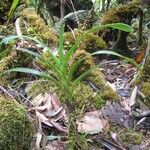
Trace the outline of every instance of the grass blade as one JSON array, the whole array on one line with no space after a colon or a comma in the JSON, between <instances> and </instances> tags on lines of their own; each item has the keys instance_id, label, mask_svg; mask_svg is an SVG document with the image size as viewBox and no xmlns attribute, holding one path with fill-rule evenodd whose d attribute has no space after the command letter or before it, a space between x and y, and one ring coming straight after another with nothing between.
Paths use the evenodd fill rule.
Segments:
<instances>
[{"instance_id":1,"label":"grass blade","mask_svg":"<svg viewBox=\"0 0 150 150\"><path fill-rule=\"evenodd\" d=\"M8 19L10 19L10 18L14 12L17 7L18 3L19 5L20 0L13 0L11 7L8 14Z\"/></svg>"},{"instance_id":2,"label":"grass blade","mask_svg":"<svg viewBox=\"0 0 150 150\"><path fill-rule=\"evenodd\" d=\"M103 55L101 54L113 55L119 57L123 59L127 62L131 63L138 69L140 69L138 64L135 62L137 61L135 61L131 58L126 57L115 52L108 50L102 50L95 52L90 55Z\"/></svg>"},{"instance_id":3,"label":"grass blade","mask_svg":"<svg viewBox=\"0 0 150 150\"><path fill-rule=\"evenodd\" d=\"M83 40L86 35L90 33L95 32L104 28L112 28L127 32L133 32L134 30L132 27L126 24L122 23L116 23L112 24L100 25L94 27L91 29L85 32L76 42L70 49L67 53L66 56L65 64L66 62L66 65L69 60L71 56L72 56L76 49L79 45L82 40Z\"/></svg>"}]
</instances>

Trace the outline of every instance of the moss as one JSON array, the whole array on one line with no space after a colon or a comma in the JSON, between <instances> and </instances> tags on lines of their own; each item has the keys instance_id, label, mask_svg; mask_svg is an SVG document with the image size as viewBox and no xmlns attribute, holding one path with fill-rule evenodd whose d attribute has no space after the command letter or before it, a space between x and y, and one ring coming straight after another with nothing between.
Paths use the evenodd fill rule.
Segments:
<instances>
[{"instance_id":1,"label":"moss","mask_svg":"<svg viewBox=\"0 0 150 150\"><path fill-rule=\"evenodd\" d=\"M83 49L88 52L90 53L94 52L98 50L105 49L107 47L105 42L104 40L93 33L88 33L83 39L80 44L79 47L79 49ZM74 32L74 37L73 34L70 32L68 32L64 34L64 41L65 39L64 44L66 49L69 49L75 42L77 40L87 31L82 30L78 30Z\"/></svg>"},{"instance_id":2,"label":"moss","mask_svg":"<svg viewBox=\"0 0 150 150\"><path fill-rule=\"evenodd\" d=\"M28 9L24 9L20 14L21 16L27 20L29 26L30 32L36 33L35 34L43 39L43 40L47 42L48 40L52 46L55 45L59 44L58 43L58 39L56 35L52 29L53 28L51 28L45 24L44 20L38 15L34 9L32 9L26 8Z\"/></svg>"},{"instance_id":3,"label":"moss","mask_svg":"<svg viewBox=\"0 0 150 150\"><path fill-rule=\"evenodd\" d=\"M80 49L76 50L76 51L73 56L69 63L69 67L70 67L79 60L82 59L83 59L80 63L76 70L75 74L74 72L74 77L77 77L82 74L86 71L90 69L92 67L94 67L94 60L90 54L84 50Z\"/></svg>"},{"instance_id":4,"label":"moss","mask_svg":"<svg viewBox=\"0 0 150 150\"><path fill-rule=\"evenodd\" d=\"M141 132L138 132L133 129L130 128L126 129L124 128L123 130L121 127L114 125L110 127L108 132L107 133L106 132L104 136L111 140L112 138L112 132L117 134L117 136L120 140L120 141L122 144L124 148L129 149L130 149L130 146L133 145L140 145L143 141L145 137Z\"/></svg>"},{"instance_id":5,"label":"moss","mask_svg":"<svg viewBox=\"0 0 150 150\"><path fill-rule=\"evenodd\" d=\"M16 51L12 51L9 55L0 60L0 72L6 71L9 67L16 59L17 54Z\"/></svg>"},{"instance_id":6,"label":"moss","mask_svg":"<svg viewBox=\"0 0 150 150\"><path fill-rule=\"evenodd\" d=\"M135 0L125 5L121 5L115 8L113 8L108 11L103 15L102 20L102 24L114 23L118 22L122 22L123 17L129 17L127 16L132 15L134 16L138 14L140 8L140 4L141 4L139 0Z\"/></svg>"},{"instance_id":7,"label":"moss","mask_svg":"<svg viewBox=\"0 0 150 150\"><path fill-rule=\"evenodd\" d=\"M110 100L113 101L118 100L118 96L116 92L110 87L109 86L106 82L106 81L103 74L101 72L99 68L94 68L91 73L91 75L86 79L89 81L99 90L102 100L103 98L106 102L106 100Z\"/></svg>"},{"instance_id":8,"label":"moss","mask_svg":"<svg viewBox=\"0 0 150 150\"><path fill-rule=\"evenodd\" d=\"M143 142L144 136L142 133L138 133L132 129L124 129L123 132L122 131L119 135L121 139L125 144L127 146L130 144L136 145L141 144L142 140Z\"/></svg>"},{"instance_id":9,"label":"moss","mask_svg":"<svg viewBox=\"0 0 150 150\"><path fill-rule=\"evenodd\" d=\"M150 55L147 59L143 69L142 72L140 79L140 81L143 81L141 82L145 81L146 82L150 82Z\"/></svg>"},{"instance_id":10,"label":"moss","mask_svg":"<svg viewBox=\"0 0 150 150\"><path fill-rule=\"evenodd\" d=\"M3 150L16 150L29 149L31 145L30 146L32 139L33 129L27 117L27 114L25 109L20 105L12 99L7 99L3 97L0 97L0 109L1 107L0 116L0 145Z\"/></svg>"},{"instance_id":11,"label":"moss","mask_svg":"<svg viewBox=\"0 0 150 150\"><path fill-rule=\"evenodd\" d=\"M29 84L28 85L25 90L26 94L27 94L28 98L30 98L34 99L37 95L46 93L47 92L53 91L52 92L54 91L55 92L57 88L49 81L39 80L35 80L37 81L34 81Z\"/></svg>"},{"instance_id":12,"label":"moss","mask_svg":"<svg viewBox=\"0 0 150 150\"><path fill-rule=\"evenodd\" d=\"M150 107L150 82L142 82L141 88L141 92L147 97L144 99L144 103L149 109Z\"/></svg>"},{"instance_id":13,"label":"moss","mask_svg":"<svg viewBox=\"0 0 150 150\"><path fill-rule=\"evenodd\" d=\"M74 94L74 98L76 105L76 112L80 113L81 109L85 108L83 109L88 110L90 108L100 108L104 105L106 101L103 99L102 98L100 94L101 93L96 92L98 93L94 92L94 91L90 86L85 84L86 83L80 83L76 89L75 90L73 94Z\"/></svg>"},{"instance_id":14,"label":"moss","mask_svg":"<svg viewBox=\"0 0 150 150\"><path fill-rule=\"evenodd\" d=\"M89 148L88 142L86 136L84 134L80 134L75 130L73 129L75 128L71 128L71 131L68 137L68 141L67 148L69 150L79 149L88 150Z\"/></svg>"}]
</instances>

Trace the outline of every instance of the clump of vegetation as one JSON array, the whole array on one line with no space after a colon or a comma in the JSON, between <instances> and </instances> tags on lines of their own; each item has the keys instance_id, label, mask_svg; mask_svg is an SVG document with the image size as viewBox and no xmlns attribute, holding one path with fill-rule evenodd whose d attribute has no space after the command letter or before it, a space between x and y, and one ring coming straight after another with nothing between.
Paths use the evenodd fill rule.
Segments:
<instances>
[{"instance_id":1,"label":"clump of vegetation","mask_svg":"<svg viewBox=\"0 0 150 150\"><path fill-rule=\"evenodd\" d=\"M129 17L133 18L131 16L131 15L133 16L137 16L139 11L140 5L141 4L139 0L134 0L136 1L132 1L131 3L124 5L120 5L119 7L113 8L108 11L103 15L102 20L102 24L112 23L121 22L125 22L126 19L130 19Z\"/></svg>"},{"instance_id":2,"label":"clump of vegetation","mask_svg":"<svg viewBox=\"0 0 150 150\"><path fill-rule=\"evenodd\" d=\"M51 45L52 46L56 44L57 45L58 43L58 39L56 35L52 29L53 28L51 28L45 24L44 20L39 16L41 15L38 15L34 9L28 8L26 9L24 9L20 14L23 18L27 20L29 27L28 29L30 29L30 32L33 33L37 36L38 36L43 40L50 43Z\"/></svg>"},{"instance_id":3,"label":"clump of vegetation","mask_svg":"<svg viewBox=\"0 0 150 150\"><path fill-rule=\"evenodd\" d=\"M0 116L0 145L1 149L14 150L30 149L33 133L33 127L32 127L30 122L29 122L25 108L24 108L12 99L7 99L1 96L0 97L0 109L1 107Z\"/></svg>"},{"instance_id":4,"label":"clump of vegetation","mask_svg":"<svg viewBox=\"0 0 150 150\"><path fill-rule=\"evenodd\" d=\"M141 92L146 96L144 100L144 104L149 108L150 108L150 82L143 82L141 86Z\"/></svg>"},{"instance_id":5,"label":"clump of vegetation","mask_svg":"<svg viewBox=\"0 0 150 150\"><path fill-rule=\"evenodd\" d=\"M104 24L120 22L125 23L131 25L132 19L137 17L139 15L140 9L141 11L140 4L141 4L139 0L135 0L127 4L118 6L119 7L113 8L109 10L103 15L101 23ZM110 40L116 41L112 48L112 50L121 54L125 56L132 57L134 56L133 52L128 49L127 43L127 39L128 33L123 31L117 32L119 31L113 30L115 31L109 30L108 32L107 30L103 38L105 39L108 44L109 39Z\"/></svg>"},{"instance_id":6,"label":"clump of vegetation","mask_svg":"<svg viewBox=\"0 0 150 150\"><path fill-rule=\"evenodd\" d=\"M107 45L106 47L106 44L104 40L93 33L88 33L84 39L82 41L79 46L79 49L83 49L88 52L91 53L102 49L106 49ZM75 43L76 39L78 39L86 32L82 30L78 30L74 32L74 35L70 32L65 33L64 36L64 41L65 39L64 44L66 45L64 45L66 49L70 48L70 46L71 46Z\"/></svg>"},{"instance_id":7,"label":"clump of vegetation","mask_svg":"<svg viewBox=\"0 0 150 150\"><path fill-rule=\"evenodd\" d=\"M145 64L143 69L142 71L141 78L140 76L141 81L149 82L150 80L150 57L148 57Z\"/></svg>"},{"instance_id":8,"label":"clump of vegetation","mask_svg":"<svg viewBox=\"0 0 150 150\"><path fill-rule=\"evenodd\" d=\"M17 55L16 51L12 51L9 55L0 60L0 72L6 71L9 67L15 60Z\"/></svg>"},{"instance_id":9,"label":"clump of vegetation","mask_svg":"<svg viewBox=\"0 0 150 150\"><path fill-rule=\"evenodd\" d=\"M118 100L118 96L116 92L110 87L108 85L106 82L106 81L103 74L101 72L99 68L94 68L91 72L90 76L86 79L91 82L99 91L102 99L107 100L113 100L111 101L115 100Z\"/></svg>"},{"instance_id":10,"label":"clump of vegetation","mask_svg":"<svg viewBox=\"0 0 150 150\"><path fill-rule=\"evenodd\" d=\"M144 99L144 103L150 108L150 98L149 100L150 94L150 57L148 57L146 61L143 69L140 75L141 75L137 82L137 83L141 85L141 92L147 97Z\"/></svg>"},{"instance_id":11,"label":"clump of vegetation","mask_svg":"<svg viewBox=\"0 0 150 150\"><path fill-rule=\"evenodd\" d=\"M124 129L123 132L120 133L119 136L123 142L124 142L126 146L129 146L131 144L136 145L141 144L142 140L143 142L144 136L142 133L137 133L135 130L131 129Z\"/></svg>"},{"instance_id":12,"label":"clump of vegetation","mask_svg":"<svg viewBox=\"0 0 150 150\"><path fill-rule=\"evenodd\" d=\"M75 63L81 59L82 59L79 66L78 67L77 69L76 67L76 72L74 73L74 77L76 77L82 74L86 71L90 69L92 67L94 67L95 63L94 65L94 60L92 56L91 57L90 53L86 52L85 50L80 49L76 50L76 51L73 56L69 63L70 68L74 63Z\"/></svg>"},{"instance_id":13,"label":"clump of vegetation","mask_svg":"<svg viewBox=\"0 0 150 150\"><path fill-rule=\"evenodd\" d=\"M123 129L120 127L113 125L109 130L110 133L105 136L108 136L109 139L111 139L111 132L117 133L117 138L118 136L121 142L122 140L121 144L122 143L124 147L128 149L129 147L130 149L130 145L140 145L144 139L145 138L143 134L143 133L135 131L135 129L128 128L127 130L127 128L125 129L126 128Z\"/></svg>"}]
</instances>

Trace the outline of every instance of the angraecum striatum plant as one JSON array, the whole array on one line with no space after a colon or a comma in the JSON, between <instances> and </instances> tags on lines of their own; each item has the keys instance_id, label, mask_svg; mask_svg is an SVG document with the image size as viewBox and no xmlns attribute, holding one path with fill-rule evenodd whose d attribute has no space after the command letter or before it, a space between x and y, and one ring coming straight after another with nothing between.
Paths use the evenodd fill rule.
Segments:
<instances>
[{"instance_id":1,"label":"angraecum striatum plant","mask_svg":"<svg viewBox=\"0 0 150 150\"><path fill-rule=\"evenodd\" d=\"M33 74L50 81L61 91L62 91L65 97L65 103L67 104L69 111L69 135L70 135L74 132L75 128L75 122L76 118L75 109L74 105L76 100L74 96L74 92L75 90L82 80L86 78L90 73L93 68L90 68L81 73L80 75L75 78L74 77L74 73L86 57L82 57L70 66L69 67L69 63L73 56L80 43L85 37L88 34L104 28L112 28L120 30L127 32L132 32L133 30L134 29L130 26L122 23L116 23L112 24L108 24L104 25L96 26L91 29L86 31L75 43L71 48L67 50L67 52L64 51L64 36L63 38L64 32L64 27L61 28L59 37L59 42L58 55L53 55L50 48L45 45L44 43L39 40L29 36L17 36L15 35L4 38L0 43L0 44L4 43L6 44L13 40L20 39L30 40L38 44L41 48L45 49L46 47L49 57L45 57L42 53L42 52L37 53L27 49L21 48L18 49L21 51L30 54L35 57L39 59L46 68L46 70L44 71L40 71L33 69L20 67L8 70L5 73L16 72L20 72L24 73ZM136 63L132 60L114 52L110 51L98 51L90 55L92 55L105 54L114 55L122 58L127 60L128 61L134 63L136 66ZM1 75L4 75L4 73L1 73Z\"/></svg>"}]
</instances>

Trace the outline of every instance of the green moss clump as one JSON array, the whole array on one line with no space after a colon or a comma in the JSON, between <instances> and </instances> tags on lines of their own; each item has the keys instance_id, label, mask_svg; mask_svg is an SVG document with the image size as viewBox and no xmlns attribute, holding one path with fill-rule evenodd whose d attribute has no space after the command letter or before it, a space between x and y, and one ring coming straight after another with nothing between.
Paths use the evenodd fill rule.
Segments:
<instances>
[{"instance_id":1,"label":"green moss clump","mask_svg":"<svg viewBox=\"0 0 150 150\"><path fill-rule=\"evenodd\" d=\"M112 139L111 134L111 132L116 133L117 133L118 138L119 136L120 142L121 140L123 145L126 149L130 149L130 145L138 145L142 143L145 137L143 134L143 133L135 131L134 129L124 129L126 128L122 129L121 127L114 125L110 127L108 132L104 134L107 134L104 136L111 140Z\"/></svg>"},{"instance_id":2,"label":"green moss clump","mask_svg":"<svg viewBox=\"0 0 150 150\"><path fill-rule=\"evenodd\" d=\"M9 67L15 60L17 56L17 55L16 51L12 51L9 55L0 60L0 72L6 71Z\"/></svg>"},{"instance_id":3,"label":"green moss clump","mask_svg":"<svg viewBox=\"0 0 150 150\"><path fill-rule=\"evenodd\" d=\"M141 90L142 92L145 96L150 97L150 82L143 82L141 86Z\"/></svg>"},{"instance_id":4,"label":"green moss clump","mask_svg":"<svg viewBox=\"0 0 150 150\"><path fill-rule=\"evenodd\" d=\"M116 92L107 84L103 74L101 72L99 68L94 68L91 73L89 77L86 79L89 80L95 87L96 85L97 90L98 88L102 99L104 99L106 102L106 100L110 100L113 101L118 100L118 96Z\"/></svg>"},{"instance_id":5,"label":"green moss clump","mask_svg":"<svg viewBox=\"0 0 150 150\"><path fill-rule=\"evenodd\" d=\"M94 108L100 108L105 104L106 100L102 98L100 93L98 92L94 92L94 91L90 86L85 84L86 83L80 83L76 89L75 90L73 94L74 94L74 99L77 107L76 108L76 112L79 113L80 113L81 109L83 109L83 106L85 109Z\"/></svg>"},{"instance_id":6,"label":"green moss clump","mask_svg":"<svg viewBox=\"0 0 150 150\"><path fill-rule=\"evenodd\" d=\"M79 49L83 49L88 52L90 53L94 52L98 50L105 49L107 47L105 42L104 40L93 33L88 33L83 39L79 46ZM86 31L80 30L78 30L74 32L74 37L73 34L70 32L68 32L64 34L64 41L65 39L64 44L66 49L69 49L74 43L75 45L75 41L79 39Z\"/></svg>"},{"instance_id":7,"label":"green moss clump","mask_svg":"<svg viewBox=\"0 0 150 150\"><path fill-rule=\"evenodd\" d=\"M108 11L103 15L102 20L102 24L106 24L111 23L122 22L126 20L121 20L125 17L132 16L130 15L135 16L138 14L140 7L141 2L139 0L135 0L125 5L121 5L115 8L113 8Z\"/></svg>"},{"instance_id":8,"label":"green moss clump","mask_svg":"<svg viewBox=\"0 0 150 150\"><path fill-rule=\"evenodd\" d=\"M146 97L144 100L144 104L150 108L150 56L149 56L146 61L143 69L141 72L139 79L137 79L136 84L141 85L141 91Z\"/></svg>"},{"instance_id":9,"label":"green moss clump","mask_svg":"<svg viewBox=\"0 0 150 150\"><path fill-rule=\"evenodd\" d=\"M92 67L94 67L94 60L90 54L84 50L80 49L76 50L76 51L73 56L69 63L69 65L70 67L79 60L83 58L84 58L80 63L80 64L77 68L75 74L74 72L74 77L77 77L82 74L86 71L90 69Z\"/></svg>"},{"instance_id":10,"label":"green moss clump","mask_svg":"<svg viewBox=\"0 0 150 150\"><path fill-rule=\"evenodd\" d=\"M140 79L140 81L141 81L144 82L142 81L146 82L150 82L150 55L147 59L143 69L142 72Z\"/></svg>"},{"instance_id":11,"label":"green moss clump","mask_svg":"<svg viewBox=\"0 0 150 150\"><path fill-rule=\"evenodd\" d=\"M144 136L142 133L138 133L132 129L124 129L123 132L120 133L119 136L121 139L125 144L127 146L130 144L136 145L141 144L142 140L143 142Z\"/></svg>"},{"instance_id":12,"label":"green moss clump","mask_svg":"<svg viewBox=\"0 0 150 150\"><path fill-rule=\"evenodd\" d=\"M34 81L29 84L28 85L25 90L26 94L27 94L28 98L30 98L34 99L37 95L51 92L55 92L57 88L55 87L57 86L53 85L50 81L39 80L35 80L37 81Z\"/></svg>"},{"instance_id":13,"label":"green moss clump","mask_svg":"<svg viewBox=\"0 0 150 150\"><path fill-rule=\"evenodd\" d=\"M30 30L34 31L32 32L34 33L38 36L42 38L43 40L47 42L48 40L52 46L56 44L57 46L58 42L58 39L56 35L52 29L53 28L51 28L45 24L44 20L38 15L34 9L32 9L26 8L28 9L24 9L20 14L20 16L21 16L27 20Z\"/></svg>"},{"instance_id":14,"label":"green moss clump","mask_svg":"<svg viewBox=\"0 0 150 150\"><path fill-rule=\"evenodd\" d=\"M20 105L12 99L7 99L3 97L0 97L0 109L1 107L0 116L0 149L7 150L18 150L29 149L31 145L32 138L33 132L33 128L28 120L26 110Z\"/></svg>"},{"instance_id":15,"label":"green moss clump","mask_svg":"<svg viewBox=\"0 0 150 150\"><path fill-rule=\"evenodd\" d=\"M149 109L150 107L150 82L143 82L141 86L141 92L147 97L144 99L144 103Z\"/></svg>"}]
</instances>

